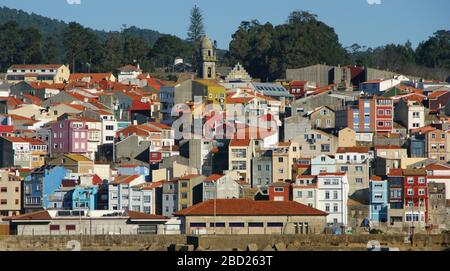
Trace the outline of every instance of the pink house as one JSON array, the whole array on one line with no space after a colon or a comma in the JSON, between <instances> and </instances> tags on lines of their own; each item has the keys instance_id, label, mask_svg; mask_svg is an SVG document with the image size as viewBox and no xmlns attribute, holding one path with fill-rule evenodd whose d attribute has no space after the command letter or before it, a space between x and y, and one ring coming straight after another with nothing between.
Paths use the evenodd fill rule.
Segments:
<instances>
[{"instance_id":1,"label":"pink house","mask_svg":"<svg viewBox=\"0 0 450 271\"><path fill-rule=\"evenodd\" d=\"M88 149L88 128L85 121L76 118L66 119L61 118L56 122L52 124L51 131L51 153L87 153Z\"/></svg>"}]
</instances>

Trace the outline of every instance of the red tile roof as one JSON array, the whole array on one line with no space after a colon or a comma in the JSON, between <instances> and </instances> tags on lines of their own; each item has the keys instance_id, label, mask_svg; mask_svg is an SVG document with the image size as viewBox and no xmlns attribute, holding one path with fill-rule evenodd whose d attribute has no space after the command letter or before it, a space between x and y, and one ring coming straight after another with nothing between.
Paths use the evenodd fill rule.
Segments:
<instances>
[{"instance_id":1,"label":"red tile roof","mask_svg":"<svg viewBox=\"0 0 450 271\"><path fill-rule=\"evenodd\" d=\"M18 220L51 220L51 216L49 215L48 211L44 210L43 211L39 211L31 213L20 215L19 216L7 217L1 218L5 221Z\"/></svg>"},{"instance_id":2,"label":"red tile roof","mask_svg":"<svg viewBox=\"0 0 450 271\"><path fill-rule=\"evenodd\" d=\"M219 199L215 200L211 200L204 202L195 205L177 212L173 215L178 216L211 216L215 214L221 216L324 216L329 215L324 212L293 201L257 201L246 199Z\"/></svg>"},{"instance_id":3,"label":"red tile roof","mask_svg":"<svg viewBox=\"0 0 450 271\"><path fill-rule=\"evenodd\" d=\"M11 65L9 69L34 69L38 70L43 69L57 69L61 67L63 65L61 64L23 64L25 65L20 64Z\"/></svg>"},{"instance_id":4,"label":"red tile roof","mask_svg":"<svg viewBox=\"0 0 450 271\"><path fill-rule=\"evenodd\" d=\"M369 149L366 147L339 147L336 153L368 153Z\"/></svg>"},{"instance_id":5,"label":"red tile roof","mask_svg":"<svg viewBox=\"0 0 450 271\"><path fill-rule=\"evenodd\" d=\"M391 168L388 174L386 175L394 177L395 176L403 176L403 170L399 168Z\"/></svg>"},{"instance_id":6,"label":"red tile roof","mask_svg":"<svg viewBox=\"0 0 450 271\"><path fill-rule=\"evenodd\" d=\"M128 184L135 180L136 179L142 175L121 175L123 176L118 176L113 183L114 184Z\"/></svg>"},{"instance_id":7,"label":"red tile roof","mask_svg":"<svg viewBox=\"0 0 450 271\"><path fill-rule=\"evenodd\" d=\"M428 97L430 99L436 99L443 95L447 94L450 91L442 90L438 90L440 91L436 91L429 94Z\"/></svg>"},{"instance_id":8,"label":"red tile roof","mask_svg":"<svg viewBox=\"0 0 450 271\"><path fill-rule=\"evenodd\" d=\"M435 163L437 164L431 164L425 167L426 170L450 170L450 165L439 164Z\"/></svg>"},{"instance_id":9,"label":"red tile roof","mask_svg":"<svg viewBox=\"0 0 450 271\"><path fill-rule=\"evenodd\" d=\"M223 177L224 175L217 174L213 174L213 175L207 177L204 181L205 182L215 182L219 179Z\"/></svg>"},{"instance_id":10,"label":"red tile roof","mask_svg":"<svg viewBox=\"0 0 450 271\"><path fill-rule=\"evenodd\" d=\"M92 179L92 184L94 185L98 185L103 183L103 180L96 174L95 174Z\"/></svg>"},{"instance_id":11,"label":"red tile roof","mask_svg":"<svg viewBox=\"0 0 450 271\"><path fill-rule=\"evenodd\" d=\"M232 139L230 143L230 147L245 147L249 146L251 141L249 140L251 139Z\"/></svg>"}]
</instances>

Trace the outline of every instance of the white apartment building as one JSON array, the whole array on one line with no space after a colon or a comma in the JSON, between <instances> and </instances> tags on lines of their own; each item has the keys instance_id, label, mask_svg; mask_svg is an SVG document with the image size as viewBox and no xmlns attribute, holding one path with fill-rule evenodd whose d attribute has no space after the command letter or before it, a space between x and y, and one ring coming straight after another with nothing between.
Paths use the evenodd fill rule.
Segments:
<instances>
[{"instance_id":1,"label":"white apartment building","mask_svg":"<svg viewBox=\"0 0 450 271\"><path fill-rule=\"evenodd\" d=\"M332 225L341 225L345 226L348 225L347 210L348 192L349 188L348 184L347 175L344 173L323 173L318 176L317 183L317 204L316 208L326 212L330 215L327 216L327 224Z\"/></svg>"}]
</instances>

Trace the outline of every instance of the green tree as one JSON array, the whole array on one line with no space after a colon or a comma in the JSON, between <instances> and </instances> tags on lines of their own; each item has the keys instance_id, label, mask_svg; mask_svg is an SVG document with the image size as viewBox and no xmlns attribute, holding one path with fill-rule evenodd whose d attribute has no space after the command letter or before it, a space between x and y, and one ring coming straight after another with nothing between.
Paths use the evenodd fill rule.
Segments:
<instances>
[{"instance_id":1,"label":"green tree","mask_svg":"<svg viewBox=\"0 0 450 271\"><path fill-rule=\"evenodd\" d=\"M191 10L190 23L187 36L188 36L188 41L193 42L199 42L204 35L205 35L205 31L202 12L199 7L195 5Z\"/></svg>"},{"instance_id":2,"label":"green tree","mask_svg":"<svg viewBox=\"0 0 450 271\"><path fill-rule=\"evenodd\" d=\"M437 68L437 67L450 69L450 30L439 30L431 37L426 41L420 43L416 51L417 59L417 63L431 68Z\"/></svg>"},{"instance_id":3,"label":"green tree","mask_svg":"<svg viewBox=\"0 0 450 271\"><path fill-rule=\"evenodd\" d=\"M258 78L264 81L269 80L274 80L284 76L284 71L288 68L296 68L319 63L327 63L331 65L344 64L349 61L346 51L339 42L338 37L332 28L321 22L316 19L316 15L301 11L295 11L288 16L287 23L275 26L273 26L269 23L261 24L256 20L242 22L238 29L232 36L228 57L231 61L243 63L247 70L253 77Z\"/></svg>"},{"instance_id":4,"label":"green tree","mask_svg":"<svg viewBox=\"0 0 450 271\"><path fill-rule=\"evenodd\" d=\"M21 37L21 41L18 50L19 56L23 64L34 64L42 62L41 45L41 35L37 29L33 27L31 27L20 31Z\"/></svg>"},{"instance_id":5,"label":"green tree","mask_svg":"<svg viewBox=\"0 0 450 271\"><path fill-rule=\"evenodd\" d=\"M153 47L152 52L152 56L155 60L156 66L161 67L166 67L173 64L175 57L181 57L186 60L189 60L192 56L192 50L193 50L192 46L179 38L175 36L169 35L163 35L158 39Z\"/></svg>"},{"instance_id":6,"label":"green tree","mask_svg":"<svg viewBox=\"0 0 450 271\"><path fill-rule=\"evenodd\" d=\"M203 14L199 7L195 5L191 11L190 18L190 22L187 35L188 36L187 40L191 43L193 48L192 57L193 66L194 70L198 70L198 65L200 58L200 48L201 40L205 34L205 29L203 19Z\"/></svg>"},{"instance_id":7,"label":"green tree","mask_svg":"<svg viewBox=\"0 0 450 271\"><path fill-rule=\"evenodd\" d=\"M5 71L12 64L19 62L18 50L21 38L20 37L20 29L17 23L13 21L10 21L0 26L0 63L2 71Z\"/></svg>"},{"instance_id":8,"label":"green tree","mask_svg":"<svg viewBox=\"0 0 450 271\"><path fill-rule=\"evenodd\" d=\"M54 37L50 36L45 39L44 44L42 48L43 58L44 62L49 63L58 63L60 58L60 53L58 45Z\"/></svg>"},{"instance_id":9,"label":"green tree","mask_svg":"<svg viewBox=\"0 0 450 271\"><path fill-rule=\"evenodd\" d=\"M144 39L137 37L132 36L128 38L127 38L124 44L124 51L123 55L124 57L123 62L127 64L138 63L145 66L145 63L147 63L151 47Z\"/></svg>"},{"instance_id":10,"label":"green tree","mask_svg":"<svg viewBox=\"0 0 450 271\"><path fill-rule=\"evenodd\" d=\"M108 71L112 71L123 65L123 50L124 50L122 41L120 39L120 34L114 33L107 38L103 44L103 57L102 66L103 70Z\"/></svg>"}]
</instances>

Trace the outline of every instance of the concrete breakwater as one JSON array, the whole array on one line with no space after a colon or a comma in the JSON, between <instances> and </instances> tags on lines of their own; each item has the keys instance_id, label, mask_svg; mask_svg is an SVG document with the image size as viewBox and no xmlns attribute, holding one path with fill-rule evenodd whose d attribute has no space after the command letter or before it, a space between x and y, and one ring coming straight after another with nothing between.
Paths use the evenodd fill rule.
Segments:
<instances>
[{"instance_id":1,"label":"concrete breakwater","mask_svg":"<svg viewBox=\"0 0 450 271\"><path fill-rule=\"evenodd\" d=\"M202 236L168 235L99 236L0 236L0 251L64 251L71 250L94 251L156 251L179 250L191 251L196 250L228 251L232 250L273 251L320 251L337 250L366 251L369 242L374 241L383 247L396 248L402 251L415 250L425 251L430 250L437 251L450 249L450 234L439 234L437 235L415 235L412 244L405 242L405 235L344 235L340 236L324 235L239 235Z\"/></svg>"}]
</instances>

